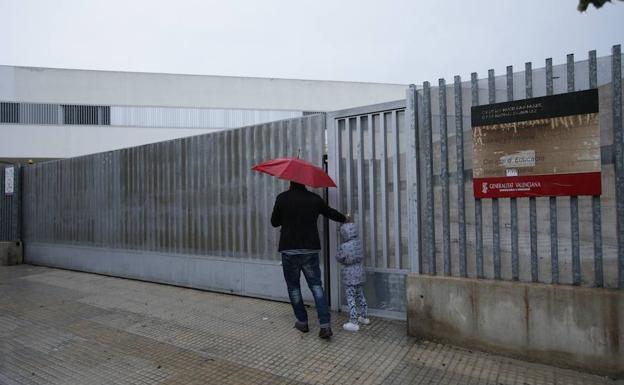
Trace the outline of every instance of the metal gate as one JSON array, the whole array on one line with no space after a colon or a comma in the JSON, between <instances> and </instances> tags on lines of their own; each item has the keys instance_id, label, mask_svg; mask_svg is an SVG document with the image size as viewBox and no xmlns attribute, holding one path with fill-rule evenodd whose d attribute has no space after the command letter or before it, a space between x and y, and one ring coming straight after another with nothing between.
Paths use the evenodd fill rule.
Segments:
<instances>
[{"instance_id":1,"label":"metal gate","mask_svg":"<svg viewBox=\"0 0 624 385\"><path fill-rule=\"evenodd\" d=\"M353 215L363 242L366 258L364 262L367 272L367 281L365 289L369 306L379 314L402 317L405 310L405 295L404 276L411 268L413 262L408 251L407 196L406 169L409 162L407 156L407 132L405 128L405 100L328 113L328 147L329 171L338 183L339 190L330 190L330 205ZM344 303L338 274L333 274L331 291L333 308L337 308ZM337 225L333 223L330 227L331 242L330 250L336 250L338 241ZM340 268L332 257L331 271L338 272Z\"/></svg>"},{"instance_id":2,"label":"metal gate","mask_svg":"<svg viewBox=\"0 0 624 385\"><path fill-rule=\"evenodd\" d=\"M253 165L267 159L296 155L301 148L301 157L322 164L325 115L318 114L300 118L285 120L103 153L33 165L24 168L25 259L27 263L44 265L268 298L286 299L287 295L277 251L278 230L272 228L269 221L275 196L288 186L283 181L250 171ZM303 293L310 299L310 292Z\"/></svg>"},{"instance_id":3,"label":"metal gate","mask_svg":"<svg viewBox=\"0 0 624 385\"><path fill-rule=\"evenodd\" d=\"M552 59L546 59L544 68L533 70L531 63L526 63L523 72L515 72L510 65L503 76L495 76L494 70L489 70L487 78L481 79L473 72L470 82L462 82L458 75L450 86L441 78L436 88L426 81L421 87L409 86L406 101L336 112L328 115L328 132L330 171L341 189L330 194L330 202L344 211L353 213L363 236L367 257L365 262L369 279L365 288L371 307L381 313L401 315L404 311L404 276L409 272L460 277L624 288L624 149L622 127L622 53L619 45L613 47L612 56L597 59L595 51L589 52L589 59L575 63L573 55L568 55L566 65L552 66ZM470 106L541 96L598 87L600 102L601 152L603 194L599 197L551 197L539 198L475 199L472 195L472 129L470 125ZM334 303L340 303L343 296L338 294L338 280L333 285ZM336 246L336 226L330 228L333 250Z\"/></svg>"}]
</instances>

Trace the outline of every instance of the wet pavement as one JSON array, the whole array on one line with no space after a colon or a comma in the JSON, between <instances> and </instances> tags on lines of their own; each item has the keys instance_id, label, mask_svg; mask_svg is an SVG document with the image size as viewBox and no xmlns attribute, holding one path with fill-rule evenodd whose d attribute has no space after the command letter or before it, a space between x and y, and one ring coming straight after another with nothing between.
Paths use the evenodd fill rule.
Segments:
<instances>
[{"instance_id":1,"label":"wet pavement","mask_svg":"<svg viewBox=\"0 0 624 385\"><path fill-rule=\"evenodd\" d=\"M288 304L71 271L24 265L7 267L0 265L0 384L351 384L624 384L606 378L415 339L406 336L406 324L401 321L372 318L373 323L357 333L342 331L345 313L333 313L334 336L329 342L318 338L318 326L313 320L310 333L303 334L294 329L292 311ZM315 313L312 308L309 315L314 319Z\"/></svg>"}]
</instances>

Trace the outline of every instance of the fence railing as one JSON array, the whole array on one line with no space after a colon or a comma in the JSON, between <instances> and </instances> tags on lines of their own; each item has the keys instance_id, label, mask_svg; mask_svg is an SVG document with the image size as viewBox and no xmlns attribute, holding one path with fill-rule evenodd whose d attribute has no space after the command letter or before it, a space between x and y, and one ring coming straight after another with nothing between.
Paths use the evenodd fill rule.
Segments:
<instances>
[{"instance_id":1,"label":"fence railing","mask_svg":"<svg viewBox=\"0 0 624 385\"><path fill-rule=\"evenodd\" d=\"M515 73L510 65L505 75L497 77L491 68L486 79L478 79L477 73L472 73L470 82L464 82L456 75L452 86L440 79L436 88L426 81L420 90L411 85L407 97L407 117L411 154L417 154L417 168L408 171L408 212L419 212L410 217L409 231L418 238L410 238L410 252L414 271L427 274L467 277L624 288L624 176L622 126L622 56L620 46L613 46L612 56L597 59L595 51L590 51L588 61L574 62L574 55L568 55L566 65L552 66L552 59L546 59L545 68L534 71L531 63L526 63L523 72ZM601 134L602 196L584 197L578 196L566 197L473 199L472 194L472 137L470 123L470 106L494 103L574 91L589 88L599 88L600 110L599 117Z\"/></svg>"}]
</instances>

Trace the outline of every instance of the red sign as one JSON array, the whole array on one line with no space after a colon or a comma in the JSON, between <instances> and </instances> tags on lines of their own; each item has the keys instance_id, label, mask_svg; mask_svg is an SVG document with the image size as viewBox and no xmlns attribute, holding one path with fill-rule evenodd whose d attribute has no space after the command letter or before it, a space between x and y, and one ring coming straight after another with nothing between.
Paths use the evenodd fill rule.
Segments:
<instances>
[{"instance_id":1,"label":"red sign","mask_svg":"<svg viewBox=\"0 0 624 385\"><path fill-rule=\"evenodd\" d=\"M601 172L588 173L526 176L510 177L478 178L473 180L474 198L536 197L537 196L568 196L591 195L600 195L601 191Z\"/></svg>"}]
</instances>

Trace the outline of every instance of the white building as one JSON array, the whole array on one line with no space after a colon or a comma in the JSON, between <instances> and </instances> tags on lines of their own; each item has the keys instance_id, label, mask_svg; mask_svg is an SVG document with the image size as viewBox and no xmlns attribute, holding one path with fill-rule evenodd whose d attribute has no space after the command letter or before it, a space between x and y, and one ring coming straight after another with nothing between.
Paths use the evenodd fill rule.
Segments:
<instances>
[{"instance_id":1,"label":"white building","mask_svg":"<svg viewBox=\"0 0 624 385\"><path fill-rule=\"evenodd\" d=\"M401 99L405 97L406 85L351 82L165 74L80 70L5 66L0 66L0 161L20 161L70 157L133 146L224 129L300 116L313 112L328 111Z\"/></svg>"}]
</instances>

